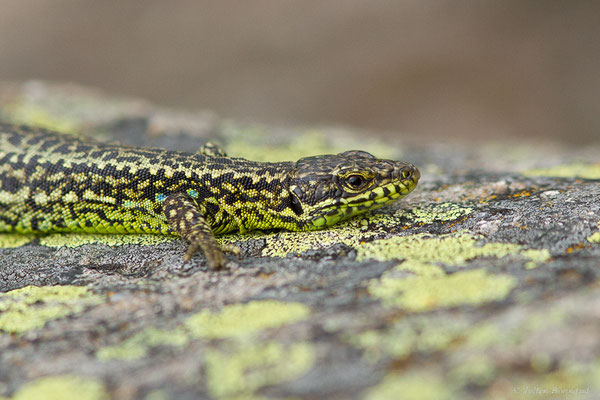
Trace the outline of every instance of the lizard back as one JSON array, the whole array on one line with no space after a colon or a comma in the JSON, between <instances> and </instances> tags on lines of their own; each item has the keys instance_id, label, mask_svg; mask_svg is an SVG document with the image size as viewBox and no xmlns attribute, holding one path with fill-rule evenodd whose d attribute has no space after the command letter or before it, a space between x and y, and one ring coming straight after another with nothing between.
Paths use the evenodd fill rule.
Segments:
<instances>
[{"instance_id":1,"label":"lizard back","mask_svg":"<svg viewBox=\"0 0 600 400\"><path fill-rule=\"evenodd\" d=\"M0 231L33 232L67 231L74 232L123 233L174 233L162 212L162 202L170 193L185 192L198 201L199 207L204 207L209 223L216 233L253 228L244 224L244 213L236 216L236 210L250 204L257 210L261 209L260 205L278 196L285 174L291 167L291 163L260 163L237 158L217 157L156 149L149 149L85 141L72 136L31 127L0 124Z\"/></svg>"}]
</instances>

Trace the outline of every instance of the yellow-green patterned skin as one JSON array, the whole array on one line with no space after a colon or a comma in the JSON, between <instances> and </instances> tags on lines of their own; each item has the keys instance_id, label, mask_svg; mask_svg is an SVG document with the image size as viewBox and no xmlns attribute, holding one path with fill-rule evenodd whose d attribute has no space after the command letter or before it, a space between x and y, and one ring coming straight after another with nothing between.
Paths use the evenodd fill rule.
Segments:
<instances>
[{"instance_id":1,"label":"yellow-green patterned skin","mask_svg":"<svg viewBox=\"0 0 600 400\"><path fill-rule=\"evenodd\" d=\"M401 198L414 189L420 176L418 169L407 163L378 159L363 151L351 151L339 154L303 158L296 162L265 163L227 157L217 149L209 147L196 154L100 143L42 129L0 123L0 231L25 233L38 232L74 232L179 234L190 242L186 260L198 249L202 249L210 267L219 268L226 262L212 235L236 231L243 233L255 229L283 229L297 231L320 229Z\"/></svg>"}]
</instances>

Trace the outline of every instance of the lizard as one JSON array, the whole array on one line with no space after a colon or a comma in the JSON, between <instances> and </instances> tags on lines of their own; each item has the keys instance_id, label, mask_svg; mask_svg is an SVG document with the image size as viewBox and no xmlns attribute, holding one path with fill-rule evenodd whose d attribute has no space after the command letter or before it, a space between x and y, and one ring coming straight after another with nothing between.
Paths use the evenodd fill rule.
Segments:
<instances>
[{"instance_id":1,"label":"lizard","mask_svg":"<svg viewBox=\"0 0 600 400\"><path fill-rule=\"evenodd\" d=\"M302 158L295 162L259 162L227 156L218 146L207 145L192 153L105 143L31 126L0 123L0 232L35 233L65 232L120 233L144 233L178 235L189 243L183 262L188 262L197 251L202 250L209 268L218 269L226 265L225 252L240 253L236 246L219 246L214 236L227 233L275 229L306 231L329 227L341 221L384 205L408 195L415 187L421 177L418 169L410 163L381 159L361 150Z\"/></svg>"}]
</instances>

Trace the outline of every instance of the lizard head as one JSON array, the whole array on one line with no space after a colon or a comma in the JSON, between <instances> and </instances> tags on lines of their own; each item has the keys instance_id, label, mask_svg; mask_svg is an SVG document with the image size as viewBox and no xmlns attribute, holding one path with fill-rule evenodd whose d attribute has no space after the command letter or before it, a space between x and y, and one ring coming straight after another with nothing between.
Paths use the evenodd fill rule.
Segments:
<instances>
[{"instance_id":1,"label":"lizard head","mask_svg":"<svg viewBox=\"0 0 600 400\"><path fill-rule=\"evenodd\" d=\"M420 171L409 163L379 159L364 151L348 151L335 155L326 155L302 158L296 164L291 173L289 189L290 195L290 207L302 223L298 227L303 230L320 229L334 224L340 221L382 206L407 195L415 188L420 177Z\"/></svg>"}]
</instances>

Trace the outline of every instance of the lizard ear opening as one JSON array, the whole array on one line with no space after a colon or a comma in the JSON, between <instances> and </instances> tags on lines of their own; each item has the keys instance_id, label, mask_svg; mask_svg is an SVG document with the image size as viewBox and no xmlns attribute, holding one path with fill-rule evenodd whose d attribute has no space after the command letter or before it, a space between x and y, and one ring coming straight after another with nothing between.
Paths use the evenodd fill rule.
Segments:
<instances>
[{"instance_id":1,"label":"lizard ear opening","mask_svg":"<svg viewBox=\"0 0 600 400\"><path fill-rule=\"evenodd\" d=\"M291 194L290 197L290 207L294 213L298 216L301 216L303 213L303 209L298 198L295 195Z\"/></svg>"}]
</instances>

